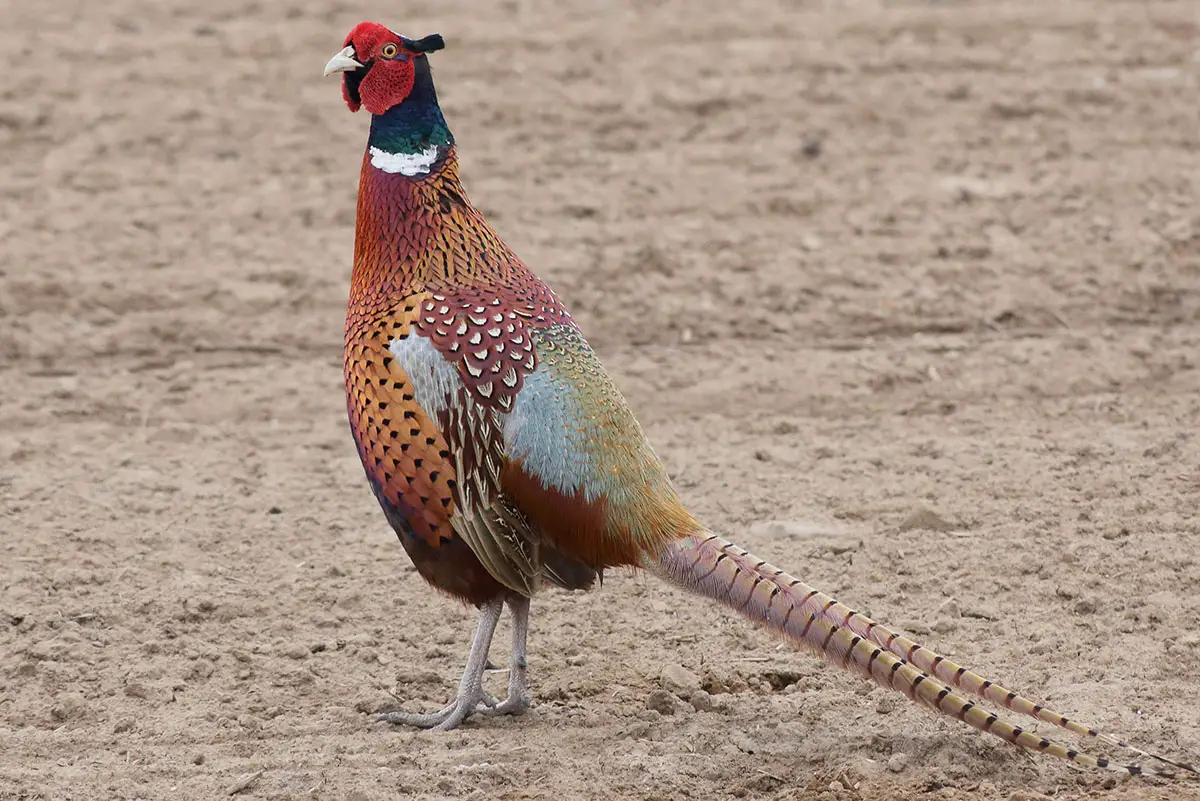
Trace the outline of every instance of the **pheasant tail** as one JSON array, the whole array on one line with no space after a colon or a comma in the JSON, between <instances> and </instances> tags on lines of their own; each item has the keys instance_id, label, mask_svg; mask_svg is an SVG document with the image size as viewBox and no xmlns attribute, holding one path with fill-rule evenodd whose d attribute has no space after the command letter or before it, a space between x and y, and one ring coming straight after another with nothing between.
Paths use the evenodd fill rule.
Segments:
<instances>
[{"instance_id":1,"label":"pheasant tail","mask_svg":"<svg viewBox=\"0 0 1200 801\"><path fill-rule=\"evenodd\" d=\"M1018 746L1042 752L1082 765L1137 775L1175 775L1169 768L1151 768L1109 761L1017 727L966 697L973 696L1083 736L1159 762L1184 773L1198 774L1196 767L1141 750L1066 717L977 674L871 620L715 534L705 533L673 541L655 557L647 555L644 567L677 586L724 603L732 609L810 649L832 663L908 696L912 700Z\"/></svg>"}]
</instances>

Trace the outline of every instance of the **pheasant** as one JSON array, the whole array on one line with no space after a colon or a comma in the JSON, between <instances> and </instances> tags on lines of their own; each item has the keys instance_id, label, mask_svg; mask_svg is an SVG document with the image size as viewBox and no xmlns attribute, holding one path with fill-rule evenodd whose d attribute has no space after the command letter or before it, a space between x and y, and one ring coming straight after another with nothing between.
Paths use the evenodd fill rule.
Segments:
<instances>
[{"instance_id":1,"label":"pheasant","mask_svg":"<svg viewBox=\"0 0 1200 801\"><path fill-rule=\"evenodd\" d=\"M341 75L343 98L352 112L364 106L373 117L360 175L353 265L344 340L344 373L350 426L370 487L418 572L432 587L479 608L477 626L456 697L445 708L427 715L396 710L378 716L386 722L445 731L474 715L520 714L528 709L526 646L531 597L543 586L590 589L609 567L642 568L677 586L716 600L840 666L1007 742L1086 766L1138 773L1198 772L1192 766L1134 748L997 684L870 619L713 533L687 511L631 410L560 299L510 250L468 199L459 178L456 144L437 101L428 55L445 47L439 34L410 40L373 21L354 27L323 73ZM1159 761L1159 768L1120 764L1026 730L988 709L983 702L1065 729L1077 736ZM499 701L485 692L481 681L494 631L505 605L513 620L507 697Z\"/></svg>"}]
</instances>

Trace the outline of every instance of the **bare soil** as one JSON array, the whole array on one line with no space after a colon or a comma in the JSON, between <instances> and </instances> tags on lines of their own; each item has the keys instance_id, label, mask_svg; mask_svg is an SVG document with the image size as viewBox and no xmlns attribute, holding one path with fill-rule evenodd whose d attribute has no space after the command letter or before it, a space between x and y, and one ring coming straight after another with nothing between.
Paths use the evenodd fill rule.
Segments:
<instances>
[{"instance_id":1,"label":"bare soil","mask_svg":"<svg viewBox=\"0 0 1200 801\"><path fill-rule=\"evenodd\" d=\"M689 503L712 527L849 603L1063 712L1170 754L1200 754L1200 371L1200 8L1191 0L744 1L739 3L419 0L398 4L152 0L60 1L0 9L0 508L0 799L392 798L549 799L1200 798L1200 785L1112 779L1019 752L816 661L722 610L637 575L611 574L594 594L546 593L535 601L530 660L537 706L522 719L479 720L441 737L388 729L367 714L403 703L433 709L454 691L475 615L427 589L411 568L368 491L345 425L339 358L357 175L368 119L348 113L321 67L357 20L376 17L412 35L445 34L434 68L472 196L511 243L565 298L627 394ZM664 667L695 672L714 700L699 711L656 693ZM507 658L504 628L492 659Z\"/></svg>"}]
</instances>

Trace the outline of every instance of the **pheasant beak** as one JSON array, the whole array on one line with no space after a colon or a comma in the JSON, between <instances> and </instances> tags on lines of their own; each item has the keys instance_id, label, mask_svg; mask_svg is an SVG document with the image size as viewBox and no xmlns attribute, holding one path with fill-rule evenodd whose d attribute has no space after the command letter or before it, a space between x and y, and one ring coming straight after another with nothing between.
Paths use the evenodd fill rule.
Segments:
<instances>
[{"instance_id":1,"label":"pheasant beak","mask_svg":"<svg viewBox=\"0 0 1200 801\"><path fill-rule=\"evenodd\" d=\"M355 59L355 52L353 46L347 46L331 58L324 68L324 76L327 77L335 73L352 71L365 66Z\"/></svg>"}]
</instances>

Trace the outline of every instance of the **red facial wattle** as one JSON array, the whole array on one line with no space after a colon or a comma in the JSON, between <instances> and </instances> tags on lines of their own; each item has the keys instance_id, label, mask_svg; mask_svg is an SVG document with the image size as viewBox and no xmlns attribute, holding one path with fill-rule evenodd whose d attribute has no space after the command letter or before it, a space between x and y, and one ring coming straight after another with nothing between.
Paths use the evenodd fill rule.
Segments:
<instances>
[{"instance_id":1,"label":"red facial wattle","mask_svg":"<svg viewBox=\"0 0 1200 801\"><path fill-rule=\"evenodd\" d=\"M414 80L413 57L406 53L400 52L391 59L377 57L360 82L358 89L362 104L372 114L381 114L404 101L412 89Z\"/></svg>"},{"instance_id":2,"label":"red facial wattle","mask_svg":"<svg viewBox=\"0 0 1200 801\"><path fill-rule=\"evenodd\" d=\"M364 106L373 114L378 115L403 102L412 90L415 77L414 60L443 47L442 37L435 34L419 40L410 40L375 22L362 22L353 29L344 41L344 49L326 68L327 75L334 71L343 71L342 90L344 100L352 112Z\"/></svg>"}]
</instances>

